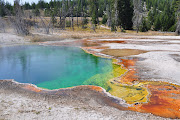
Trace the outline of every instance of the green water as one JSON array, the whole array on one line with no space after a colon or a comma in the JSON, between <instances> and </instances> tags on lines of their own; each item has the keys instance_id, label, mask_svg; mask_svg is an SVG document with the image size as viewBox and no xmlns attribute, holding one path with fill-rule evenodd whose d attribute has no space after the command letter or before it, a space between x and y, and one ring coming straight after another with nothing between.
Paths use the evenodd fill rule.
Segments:
<instances>
[{"instance_id":1,"label":"green water","mask_svg":"<svg viewBox=\"0 0 180 120\"><path fill-rule=\"evenodd\" d=\"M66 47L62 46L58 47L50 46L42 46L33 45L29 46L22 46L4 47L0 48L0 79L14 79L19 82L24 83L31 83L43 88L52 89L64 88L82 85L95 85L100 86L108 90L107 81L112 78L124 73L124 72L116 74L116 70L119 66L112 64L112 59L107 59L96 57L92 55L85 53L82 49L74 47Z\"/></svg>"}]
</instances>

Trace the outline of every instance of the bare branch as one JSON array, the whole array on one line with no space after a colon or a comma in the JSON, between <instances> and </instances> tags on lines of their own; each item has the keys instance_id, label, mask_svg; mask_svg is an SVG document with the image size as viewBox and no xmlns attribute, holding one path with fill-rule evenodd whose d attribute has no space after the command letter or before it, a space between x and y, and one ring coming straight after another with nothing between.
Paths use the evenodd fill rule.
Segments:
<instances>
[{"instance_id":1,"label":"bare branch","mask_svg":"<svg viewBox=\"0 0 180 120\"><path fill-rule=\"evenodd\" d=\"M11 21L14 27L14 30L19 34L24 35L28 35L30 33L29 30L29 25L27 19L25 19L25 16L22 9L20 5L20 1L18 0L13 1L15 2L14 5L15 3L14 8L15 16L14 17L10 17L10 21Z\"/></svg>"},{"instance_id":2,"label":"bare branch","mask_svg":"<svg viewBox=\"0 0 180 120\"><path fill-rule=\"evenodd\" d=\"M6 29L6 21L4 20L0 17L0 32L6 32L5 27Z\"/></svg>"}]
</instances>

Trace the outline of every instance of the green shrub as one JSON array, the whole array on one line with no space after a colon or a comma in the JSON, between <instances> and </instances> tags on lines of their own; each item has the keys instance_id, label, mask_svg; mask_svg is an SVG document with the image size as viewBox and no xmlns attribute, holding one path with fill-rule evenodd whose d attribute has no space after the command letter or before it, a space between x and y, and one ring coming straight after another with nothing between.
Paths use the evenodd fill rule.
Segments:
<instances>
[{"instance_id":1,"label":"green shrub","mask_svg":"<svg viewBox=\"0 0 180 120\"><path fill-rule=\"evenodd\" d=\"M140 32L147 32L148 31L148 27L146 21L146 19L144 17L142 23L140 26Z\"/></svg>"}]
</instances>

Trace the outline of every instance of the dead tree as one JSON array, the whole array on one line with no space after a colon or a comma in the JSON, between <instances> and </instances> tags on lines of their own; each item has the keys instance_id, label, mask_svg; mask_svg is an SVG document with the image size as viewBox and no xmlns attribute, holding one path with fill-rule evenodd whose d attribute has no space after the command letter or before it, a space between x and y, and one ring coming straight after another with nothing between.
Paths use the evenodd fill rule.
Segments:
<instances>
[{"instance_id":1,"label":"dead tree","mask_svg":"<svg viewBox=\"0 0 180 120\"><path fill-rule=\"evenodd\" d=\"M61 25L63 26L61 26L63 30L65 29L66 25L66 11L65 4L65 0L62 0L62 18L61 23L62 21Z\"/></svg>"},{"instance_id":2,"label":"dead tree","mask_svg":"<svg viewBox=\"0 0 180 120\"><path fill-rule=\"evenodd\" d=\"M5 27L6 29L6 21L4 20L0 17L0 32L4 32L5 33L6 32Z\"/></svg>"},{"instance_id":3,"label":"dead tree","mask_svg":"<svg viewBox=\"0 0 180 120\"><path fill-rule=\"evenodd\" d=\"M45 35L46 34L50 34L50 29L53 28L52 25L52 21L51 20L49 21L44 18L40 16L39 17L41 21L41 26L44 30Z\"/></svg>"},{"instance_id":4,"label":"dead tree","mask_svg":"<svg viewBox=\"0 0 180 120\"><path fill-rule=\"evenodd\" d=\"M73 2L71 8L70 7L71 19L71 27L73 30L74 32L74 19L73 15L74 7L74 0L71 2Z\"/></svg>"},{"instance_id":5,"label":"dead tree","mask_svg":"<svg viewBox=\"0 0 180 120\"><path fill-rule=\"evenodd\" d=\"M90 20L91 29L92 29L95 34L96 32L96 28L95 24L93 24Z\"/></svg>"},{"instance_id":6,"label":"dead tree","mask_svg":"<svg viewBox=\"0 0 180 120\"><path fill-rule=\"evenodd\" d=\"M14 3L14 16L7 8L3 7L3 8L5 11L7 16L9 16L8 19L8 20L11 24L11 25L16 33L22 35L26 35L30 34L29 30L30 26L30 21L27 20L27 17L26 17L20 4L20 0L15 0ZM0 23L4 26L2 27L5 27L2 23Z\"/></svg>"},{"instance_id":7,"label":"dead tree","mask_svg":"<svg viewBox=\"0 0 180 120\"><path fill-rule=\"evenodd\" d=\"M27 19L26 20L22 9L20 5L20 0L15 0L14 3L14 10L15 16L13 17L11 17L10 21L11 21L14 27L14 30L19 34L23 35L27 35L31 32L29 32L29 27Z\"/></svg>"},{"instance_id":8,"label":"dead tree","mask_svg":"<svg viewBox=\"0 0 180 120\"><path fill-rule=\"evenodd\" d=\"M111 11L111 5L110 4L106 4L106 12L108 17L107 24L108 27L111 27L112 21L112 11L111 13L112 9Z\"/></svg>"},{"instance_id":9,"label":"dead tree","mask_svg":"<svg viewBox=\"0 0 180 120\"><path fill-rule=\"evenodd\" d=\"M117 31L118 21L118 16L119 18L118 13L118 0L115 0L114 5L114 11L115 9L114 18L114 23L115 27L114 25L115 29L114 28L115 32ZM112 27L112 26L111 25L111 27Z\"/></svg>"},{"instance_id":10,"label":"dead tree","mask_svg":"<svg viewBox=\"0 0 180 120\"><path fill-rule=\"evenodd\" d=\"M78 21L79 23L78 16L78 11L79 13L78 6L78 0L76 0L76 20L77 18L76 23L79 29L79 24Z\"/></svg>"},{"instance_id":11,"label":"dead tree","mask_svg":"<svg viewBox=\"0 0 180 120\"><path fill-rule=\"evenodd\" d=\"M83 15L84 17L83 12L83 0L79 0L81 1L81 22L83 22ZM82 29L84 27L82 23Z\"/></svg>"},{"instance_id":12,"label":"dead tree","mask_svg":"<svg viewBox=\"0 0 180 120\"><path fill-rule=\"evenodd\" d=\"M66 25L65 26L66 14L65 16L66 13L65 0L62 0L62 4L59 8L59 27L63 30L64 30Z\"/></svg>"},{"instance_id":13,"label":"dead tree","mask_svg":"<svg viewBox=\"0 0 180 120\"><path fill-rule=\"evenodd\" d=\"M59 25L60 23L60 28L63 30L65 30L66 24L66 18L69 14L69 21L71 21L71 26L74 31L74 18L73 15L74 17L73 12L76 5L77 8L77 2L75 5L74 0L72 2L71 0L68 2L72 4L71 5L69 4L70 7L66 8L65 5L65 0L62 0L62 7L60 9L60 21Z\"/></svg>"},{"instance_id":14,"label":"dead tree","mask_svg":"<svg viewBox=\"0 0 180 120\"><path fill-rule=\"evenodd\" d=\"M61 27L62 19L62 10L60 6L59 11L59 27Z\"/></svg>"},{"instance_id":15,"label":"dead tree","mask_svg":"<svg viewBox=\"0 0 180 120\"><path fill-rule=\"evenodd\" d=\"M55 16L53 16L54 18L50 18L52 19L48 20L42 16L41 16L39 12L33 12L34 20L34 22L33 22L35 30L37 30L37 32L44 32L46 34L50 34L50 30L53 31L53 25L54 27L53 23L54 21L53 20L55 19ZM37 11L39 11L38 8ZM40 21L38 21L39 18ZM35 20L36 18L36 22Z\"/></svg>"},{"instance_id":16,"label":"dead tree","mask_svg":"<svg viewBox=\"0 0 180 120\"><path fill-rule=\"evenodd\" d=\"M179 6L176 13L178 21L177 19L177 25L175 33L178 35L180 35L180 4Z\"/></svg>"},{"instance_id":17,"label":"dead tree","mask_svg":"<svg viewBox=\"0 0 180 120\"><path fill-rule=\"evenodd\" d=\"M138 34L140 26L142 24L143 18L143 13L142 0L133 0L134 9L133 24L134 28L135 28Z\"/></svg>"},{"instance_id":18,"label":"dead tree","mask_svg":"<svg viewBox=\"0 0 180 120\"><path fill-rule=\"evenodd\" d=\"M118 8L117 10L118 5L118 1L116 0L115 0L114 4L115 12L115 17L114 15L115 19L115 24L117 27L118 23Z\"/></svg>"},{"instance_id":19,"label":"dead tree","mask_svg":"<svg viewBox=\"0 0 180 120\"><path fill-rule=\"evenodd\" d=\"M180 35L180 18L177 23L177 24L176 32L174 32L178 35Z\"/></svg>"}]
</instances>

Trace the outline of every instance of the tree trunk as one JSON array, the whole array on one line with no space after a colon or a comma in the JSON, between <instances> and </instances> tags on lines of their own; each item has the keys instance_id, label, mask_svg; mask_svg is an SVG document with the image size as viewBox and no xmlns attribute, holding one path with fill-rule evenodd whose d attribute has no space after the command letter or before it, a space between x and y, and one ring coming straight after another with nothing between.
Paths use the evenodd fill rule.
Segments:
<instances>
[{"instance_id":1,"label":"tree trunk","mask_svg":"<svg viewBox=\"0 0 180 120\"><path fill-rule=\"evenodd\" d=\"M29 32L29 28L27 19L23 18L25 17L23 12L19 3L20 1L19 0L15 0L14 13L15 11L15 17L10 19L14 26L15 31L19 34L23 35L27 35L31 32Z\"/></svg>"},{"instance_id":2,"label":"tree trunk","mask_svg":"<svg viewBox=\"0 0 180 120\"><path fill-rule=\"evenodd\" d=\"M177 27L175 33L178 35L180 35L180 18L177 23Z\"/></svg>"},{"instance_id":3,"label":"tree trunk","mask_svg":"<svg viewBox=\"0 0 180 120\"><path fill-rule=\"evenodd\" d=\"M59 16L59 20L60 18L59 22L59 26L61 29L62 25L62 12L60 7Z\"/></svg>"},{"instance_id":4,"label":"tree trunk","mask_svg":"<svg viewBox=\"0 0 180 120\"><path fill-rule=\"evenodd\" d=\"M84 18L84 14L83 5L83 3L84 5L83 0L81 0L81 18L82 28L84 28L84 23L83 25Z\"/></svg>"},{"instance_id":5,"label":"tree trunk","mask_svg":"<svg viewBox=\"0 0 180 120\"><path fill-rule=\"evenodd\" d=\"M107 22L107 26L110 27L111 27L112 22L111 9L110 5L108 3L106 7L108 19Z\"/></svg>"},{"instance_id":6,"label":"tree trunk","mask_svg":"<svg viewBox=\"0 0 180 120\"><path fill-rule=\"evenodd\" d=\"M78 13L76 13L77 21L77 25L79 29L78 18Z\"/></svg>"},{"instance_id":7,"label":"tree trunk","mask_svg":"<svg viewBox=\"0 0 180 120\"><path fill-rule=\"evenodd\" d=\"M63 0L62 3L62 13L63 17L62 22L62 29L64 30L66 26L66 14L65 10L66 12L65 8L66 10L65 5L65 0Z\"/></svg>"},{"instance_id":8,"label":"tree trunk","mask_svg":"<svg viewBox=\"0 0 180 120\"><path fill-rule=\"evenodd\" d=\"M74 32L74 20L73 16L74 6L74 0L71 8L71 27L73 30Z\"/></svg>"},{"instance_id":9,"label":"tree trunk","mask_svg":"<svg viewBox=\"0 0 180 120\"><path fill-rule=\"evenodd\" d=\"M0 16L0 33L1 31L5 33L6 32L5 28L6 24L5 20L3 20Z\"/></svg>"},{"instance_id":10,"label":"tree trunk","mask_svg":"<svg viewBox=\"0 0 180 120\"><path fill-rule=\"evenodd\" d=\"M137 33L139 32L139 28L142 23L143 18L142 20L143 16L143 11L142 0L133 0L134 9L133 24L134 28L136 29Z\"/></svg>"}]
</instances>

